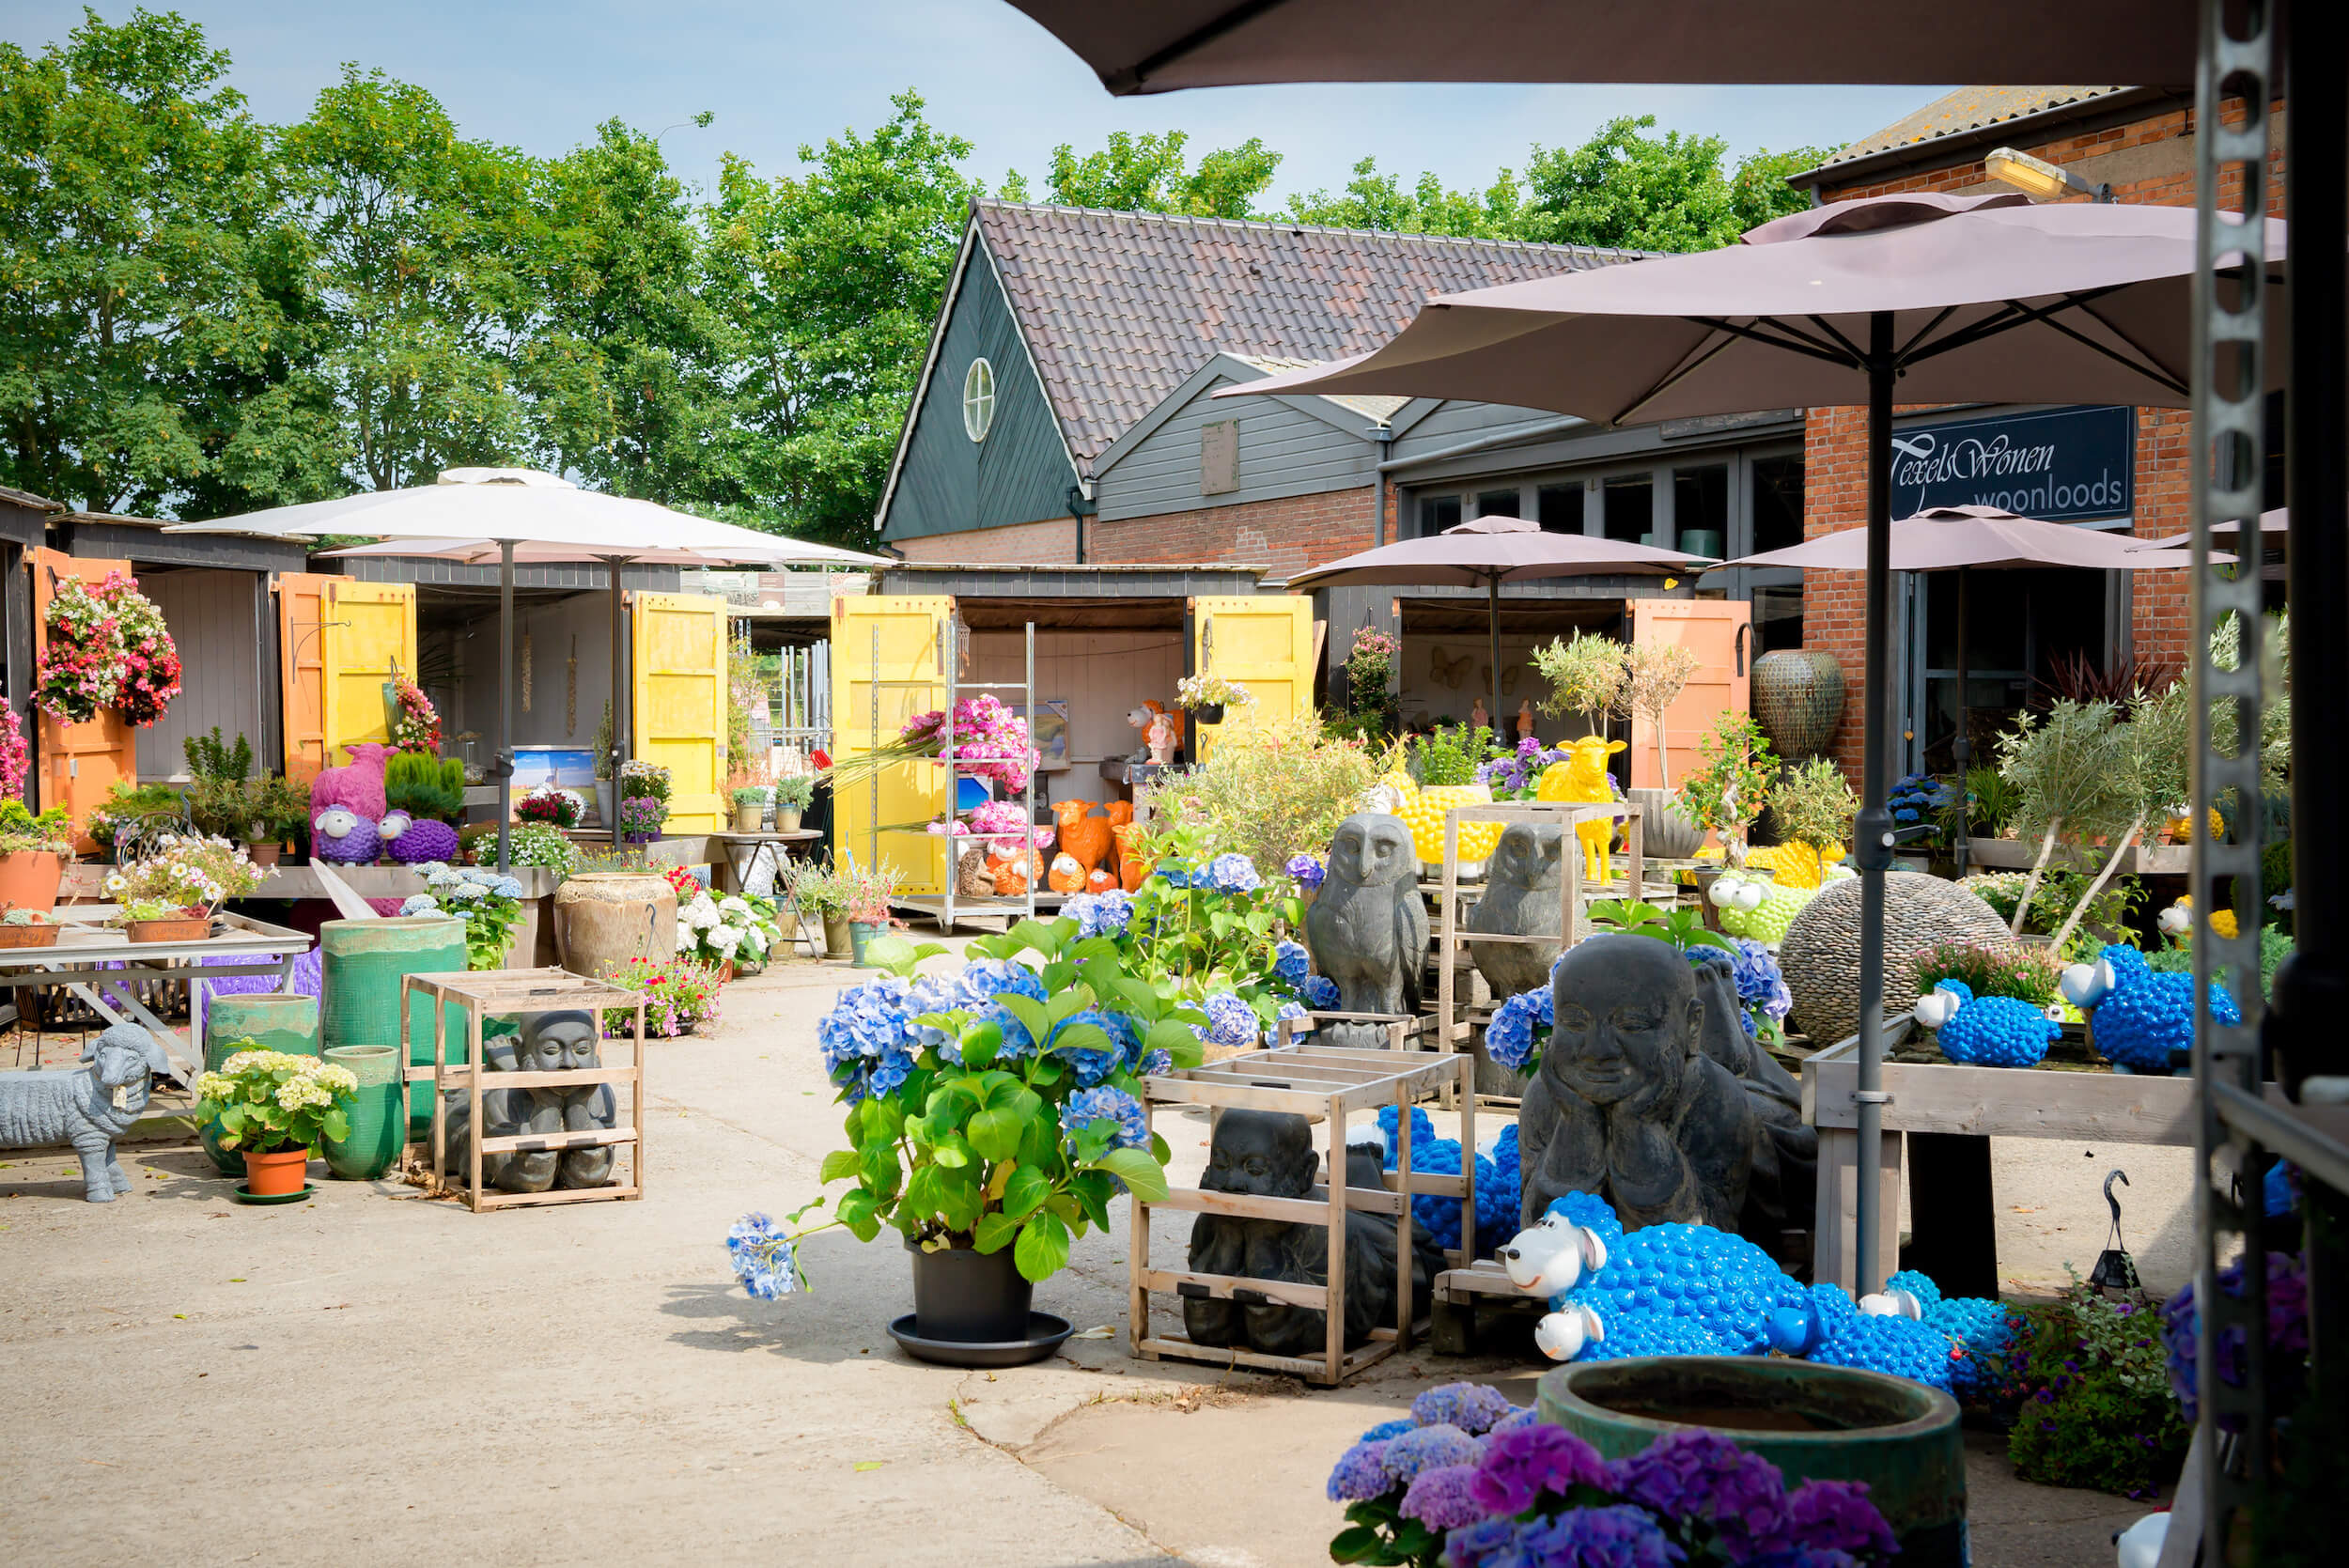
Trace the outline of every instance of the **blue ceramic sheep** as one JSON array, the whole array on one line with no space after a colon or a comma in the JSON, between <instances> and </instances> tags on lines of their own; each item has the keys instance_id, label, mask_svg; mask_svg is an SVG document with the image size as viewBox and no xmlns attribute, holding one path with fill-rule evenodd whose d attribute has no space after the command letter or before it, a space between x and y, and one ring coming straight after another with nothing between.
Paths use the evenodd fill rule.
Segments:
<instances>
[{"instance_id":1,"label":"blue ceramic sheep","mask_svg":"<svg viewBox=\"0 0 2349 1568\"><path fill-rule=\"evenodd\" d=\"M2172 1066L2174 1053L2191 1052L2194 1018L2194 980L2189 973L2154 973L2138 949L2115 943L2103 949L2096 963L2070 966L2060 982L2062 994L2089 1016L2095 1048L2120 1071L2164 1075L2186 1068ZM2214 985L2209 997L2216 1022L2231 1025L2240 1021L2240 1010L2225 986Z\"/></svg>"},{"instance_id":2,"label":"blue ceramic sheep","mask_svg":"<svg viewBox=\"0 0 2349 1568\"><path fill-rule=\"evenodd\" d=\"M1934 1030L1944 1056L1953 1063L2027 1068L2043 1060L2050 1044L2061 1035L2061 1026L2029 1003L2011 997L1976 998L1965 983L1945 979L1917 1003L1913 1014L1920 1023Z\"/></svg>"}]
</instances>

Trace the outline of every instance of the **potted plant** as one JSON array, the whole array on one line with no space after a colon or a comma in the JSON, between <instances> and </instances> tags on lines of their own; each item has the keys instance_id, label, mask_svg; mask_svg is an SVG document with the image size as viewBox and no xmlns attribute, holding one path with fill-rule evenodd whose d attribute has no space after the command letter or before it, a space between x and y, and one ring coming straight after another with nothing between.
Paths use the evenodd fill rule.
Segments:
<instances>
[{"instance_id":1,"label":"potted plant","mask_svg":"<svg viewBox=\"0 0 2349 1568\"><path fill-rule=\"evenodd\" d=\"M608 830L615 828L617 818L615 786L613 770L614 729L612 704L608 698L603 705L600 719L593 737L594 761L594 778L599 822Z\"/></svg>"},{"instance_id":2,"label":"potted plant","mask_svg":"<svg viewBox=\"0 0 2349 1568\"><path fill-rule=\"evenodd\" d=\"M848 910L853 967L869 969L868 953L870 941L887 929L891 920L891 907L897 886L894 870L885 865L876 868L852 868L848 875Z\"/></svg>"},{"instance_id":3,"label":"potted plant","mask_svg":"<svg viewBox=\"0 0 2349 1568\"><path fill-rule=\"evenodd\" d=\"M108 873L103 889L121 908L116 918L132 941L197 940L209 934L212 916L226 900L249 895L266 880L266 873L255 865L241 847L220 838L194 834L167 834L157 840L152 856Z\"/></svg>"},{"instance_id":4,"label":"potted plant","mask_svg":"<svg viewBox=\"0 0 2349 1568\"><path fill-rule=\"evenodd\" d=\"M0 799L0 902L11 908L47 911L54 909L64 866L72 852L72 826L64 807L54 807L35 815L21 799Z\"/></svg>"},{"instance_id":5,"label":"potted plant","mask_svg":"<svg viewBox=\"0 0 2349 1568\"><path fill-rule=\"evenodd\" d=\"M666 768L632 758L621 765L619 814L615 841L642 846L657 840L668 816L672 784L670 770Z\"/></svg>"},{"instance_id":6,"label":"potted plant","mask_svg":"<svg viewBox=\"0 0 2349 1568\"><path fill-rule=\"evenodd\" d=\"M1227 706L1253 705L1255 699L1245 687L1210 673L1203 673L1182 677L1177 686L1177 706L1192 712L1199 723L1219 724L1224 721Z\"/></svg>"},{"instance_id":7,"label":"potted plant","mask_svg":"<svg viewBox=\"0 0 2349 1568\"><path fill-rule=\"evenodd\" d=\"M426 862L413 867L425 879L428 892L408 896L399 907L400 916L450 915L466 922L467 968L473 971L502 969L521 919L522 889L518 879L483 868L458 869L441 862Z\"/></svg>"},{"instance_id":8,"label":"potted plant","mask_svg":"<svg viewBox=\"0 0 2349 1568\"><path fill-rule=\"evenodd\" d=\"M763 970L766 954L781 934L772 901L744 894L718 894L693 881L690 890L679 889L677 955L718 969L724 979Z\"/></svg>"},{"instance_id":9,"label":"potted plant","mask_svg":"<svg viewBox=\"0 0 2349 1568\"><path fill-rule=\"evenodd\" d=\"M0 948L49 947L55 944L62 926L39 910L8 908L0 916Z\"/></svg>"},{"instance_id":10,"label":"potted plant","mask_svg":"<svg viewBox=\"0 0 2349 1568\"><path fill-rule=\"evenodd\" d=\"M255 864L268 868L278 863L285 842L307 829L309 817L309 792L306 786L280 774L262 781L256 791L249 853Z\"/></svg>"},{"instance_id":11,"label":"potted plant","mask_svg":"<svg viewBox=\"0 0 2349 1568\"><path fill-rule=\"evenodd\" d=\"M811 862L786 862L784 878L786 891L801 916L817 918L824 931L828 959L851 956L848 913L850 887L848 877Z\"/></svg>"},{"instance_id":12,"label":"potted plant","mask_svg":"<svg viewBox=\"0 0 2349 1568\"><path fill-rule=\"evenodd\" d=\"M585 818L585 802L577 793L550 783L533 786L516 801L514 814L517 823L543 825L565 831L578 829Z\"/></svg>"},{"instance_id":13,"label":"potted plant","mask_svg":"<svg viewBox=\"0 0 2349 1568\"><path fill-rule=\"evenodd\" d=\"M754 834L760 831L766 806L772 793L769 785L746 784L735 787L730 793L734 811L734 831L743 834Z\"/></svg>"},{"instance_id":14,"label":"potted plant","mask_svg":"<svg viewBox=\"0 0 2349 1568\"><path fill-rule=\"evenodd\" d=\"M816 781L815 774L795 774L779 779L773 786L775 808L775 828L778 832L786 833L800 831L801 815L812 802Z\"/></svg>"},{"instance_id":15,"label":"potted plant","mask_svg":"<svg viewBox=\"0 0 2349 1568\"><path fill-rule=\"evenodd\" d=\"M349 1069L311 1057L248 1048L239 1050L198 1079L198 1125L214 1126L221 1147L243 1150L247 1172L244 1194L254 1197L287 1197L306 1191L305 1166L322 1139L345 1139L350 1132L347 1110L358 1088Z\"/></svg>"},{"instance_id":16,"label":"potted plant","mask_svg":"<svg viewBox=\"0 0 2349 1568\"><path fill-rule=\"evenodd\" d=\"M1774 779L1775 762L1768 740L1757 723L1745 714L1726 709L1717 715L1712 730L1699 740L1697 764L1684 778L1678 796L1682 815L1720 838L1725 866L1741 869L1745 862L1748 830L1766 806Z\"/></svg>"},{"instance_id":17,"label":"potted plant","mask_svg":"<svg viewBox=\"0 0 2349 1568\"><path fill-rule=\"evenodd\" d=\"M1166 1141L1147 1132L1140 1098L1143 1077L1199 1063L1207 1017L1189 1001L1161 995L1113 937L1081 935L1080 920L1066 916L969 943L975 960L956 972L916 975L917 967L948 950L883 937L868 952L883 974L844 991L817 1032L825 1064L845 1107L849 1145L825 1157L822 1179L851 1184L824 1221L788 1230L825 1201L820 1197L778 1224L758 1214L739 1220L725 1241L738 1276L751 1295L768 1299L803 1287L806 1237L835 1226L869 1241L888 1226L898 1232L913 1267L914 1309L890 1329L924 1358L968 1365L1015 1348L1036 1359L1061 1343L1066 1327L1031 1317L1032 1288L1067 1265L1072 1245L1091 1228L1110 1229L1110 1204L1125 1191L1151 1203L1166 1197Z\"/></svg>"}]
</instances>

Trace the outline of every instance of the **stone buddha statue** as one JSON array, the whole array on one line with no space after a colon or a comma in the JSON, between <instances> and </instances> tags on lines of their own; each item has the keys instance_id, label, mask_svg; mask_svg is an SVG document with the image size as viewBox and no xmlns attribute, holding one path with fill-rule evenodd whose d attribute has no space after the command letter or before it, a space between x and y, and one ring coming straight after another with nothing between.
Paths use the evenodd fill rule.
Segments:
<instances>
[{"instance_id":1,"label":"stone buddha statue","mask_svg":"<svg viewBox=\"0 0 2349 1568\"><path fill-rule=\"evenodd\" d=\"M608 1084L597 1083L500 1089L495 1087L498 1073L568 1070L599 1066L599 1036L594 1016L583 1010L556 1010L522 1016L519 1034L484 1043L484 1137L588 1131L612 1128L616 1123L615 1100ZM617 1152L611 1145L582 1148L484 1154L484 1185L517 1193L600 1186L609 1181ZM447 1094L447 1150L451 1182L469 1179L468 1102L463 1092Z\"/></svg>"}]
</instances>

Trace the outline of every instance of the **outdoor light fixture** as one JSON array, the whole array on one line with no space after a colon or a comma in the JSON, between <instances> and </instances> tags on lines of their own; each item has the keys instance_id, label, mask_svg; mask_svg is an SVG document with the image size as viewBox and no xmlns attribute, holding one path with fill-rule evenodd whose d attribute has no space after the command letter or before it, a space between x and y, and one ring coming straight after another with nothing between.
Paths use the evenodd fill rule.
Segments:
<instances>
[{"instance_id":1,"label":"outdoor light fixture","mask_svg":"<svg viewBox=\"0 0 2349 1568\"><path fill-rule=\"evenodd\" d=\"M2069 194L2086 194L2097 202L2110 203L2115 199L2109 184L2092 183L2061 166L2009 147L1999 147L1987 154L1983 164L1988 178L2014 187L2039 200L2053 200Z\"/></svg>"}]
</instances>

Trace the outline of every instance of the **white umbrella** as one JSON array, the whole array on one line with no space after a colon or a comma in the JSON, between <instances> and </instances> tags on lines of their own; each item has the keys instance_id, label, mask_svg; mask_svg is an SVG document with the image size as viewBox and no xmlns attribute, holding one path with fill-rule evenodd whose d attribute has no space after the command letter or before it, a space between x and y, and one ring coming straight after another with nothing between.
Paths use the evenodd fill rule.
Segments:
<instances>
[{"instance_id":1,"label":"white umbrella","mask_svg":"<svg viewBox=\"0 0 2349 1568\"><path fill-rule=\"evenodd\" d=\"M499 871L508 869L514 565L601 562L609 567L613 608L614 750L610 759L616 779L628 734L626 692L621 676L621 567L626 564L817 566L865 568L889 564L881 557L715 521L647 502L587 490L556 474L519 468L460 468L442 472L436 484L269 509L166 530L241 533L283 538L364 534L381 536L381 542L326 553L337 556L429 558L501 566L501 668L498 749L494 766L499 790Z\"/></svg>"}]
</instances>

